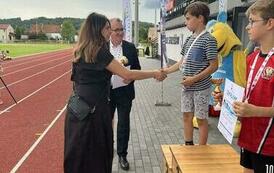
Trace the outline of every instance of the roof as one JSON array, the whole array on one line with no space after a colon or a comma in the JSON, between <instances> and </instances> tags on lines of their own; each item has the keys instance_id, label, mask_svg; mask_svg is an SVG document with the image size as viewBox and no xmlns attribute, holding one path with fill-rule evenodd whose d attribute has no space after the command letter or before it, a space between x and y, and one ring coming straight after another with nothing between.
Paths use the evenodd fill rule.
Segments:
<instances>
[{"instance_id":1,"label":"roof","mask_svg":"<svg viewBox=\"0 0 274 173\"><path fill-rule=\"evenodd\" d=\"M61 31L61 27L60 25L48 24L34 24L31 26L30 33L41 33L39 32L46 33L60 33Z\"/></svg>"},{"instance_id":2,"label":"roof","mask_svg":"<svg viewBox=\"0 0 274 173\"><path fill-rule=\"evenodd\" d=\"M0 24L0 29L6 29L11 25L8 24Z\"/></svg>"}]
</instances>

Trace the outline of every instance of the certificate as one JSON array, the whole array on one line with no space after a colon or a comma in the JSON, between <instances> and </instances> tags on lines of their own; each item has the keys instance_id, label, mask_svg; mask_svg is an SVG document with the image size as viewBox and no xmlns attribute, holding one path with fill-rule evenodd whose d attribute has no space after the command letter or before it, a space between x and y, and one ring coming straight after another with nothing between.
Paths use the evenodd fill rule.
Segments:
<instances>
[{"instance_id":1,"label":"certificate","mask_svg":"<svg viewBox=\"0 0 274 173\"><path fill-rule=\"evenodd\" d=\"M123 82L124 80L124 79L117 75L112 75L111 81L112 85L112 89L115 89L121 87L129 85ZM130 66L125 67L128 69L130 69Z\"/></svg>"},{"instance_id":2,"label":"certificate","mask_svg":"<svg viewBox=\"0 0 274 173\"><path fill-rule=\"evenodd\" d=\"M238 101L242 101L242 100L244 96L244 88L234 83L228 79L225 80L225 84L224 95L222 105L220 116L218 124L218 129L230 144L232 143L234 131L237 121L237 117L234 111L233 110L233 102Z\"/></svg>"}]
</instances>

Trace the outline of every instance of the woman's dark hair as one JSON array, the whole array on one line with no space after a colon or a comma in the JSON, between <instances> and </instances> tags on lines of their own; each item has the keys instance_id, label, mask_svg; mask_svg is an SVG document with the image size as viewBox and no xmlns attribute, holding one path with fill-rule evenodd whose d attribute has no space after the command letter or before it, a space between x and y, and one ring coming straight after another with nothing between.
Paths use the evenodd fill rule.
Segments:
<instances>
[{"instance_id":1,"label":"woman's dark hair","mask_svg":"<svg viewBox=\"0 0 274 173\"><path fill-rule=\"evenodd\" d=\"M101 47L105 45L106 41L103 35L102 34L102 30L108 22L109 26L111 24L110 23L106 16L96 13L91 13L84 22L81 27L79 35L79 39L76 45L76 47L74 51L74 62L78 62L81 57L84 57L85 61L85 62L90 63L95 62L97 54Z\"/></svg>"}]
</instances>

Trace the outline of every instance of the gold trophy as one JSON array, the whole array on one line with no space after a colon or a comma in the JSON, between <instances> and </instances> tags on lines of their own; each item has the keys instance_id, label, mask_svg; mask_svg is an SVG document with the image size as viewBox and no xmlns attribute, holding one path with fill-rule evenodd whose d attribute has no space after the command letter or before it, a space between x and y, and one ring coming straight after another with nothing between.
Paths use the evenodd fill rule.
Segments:
<instances>
[{"instance_id":1,"label":"gold trophy","mask_svg":"<svg viewBox=\"0 0 274 173\"><path fill-rule=\"evenodd\" d=\"M211 83L215 86L214 89L213 93L214 92L216 94L218 94L222 92L221 90L221 86L220 88L221 84L225 81L224 80L223 78L214 78L216 79L211 79ZM221 102L219 101L218 100L215 106L214 105L214 110L216 111L220 111L221 109Z\"/></svg>"},{"instance_id":2,"label":"gold trophy","mask_svg":"<svg viewBox=\"0 0 274 173\"><path fill-rule=\"evenodd\" d=\"M128 60L126 56L123 56L119 57L119 62L123 64L124 66L128 64Z\"/></svg>"}]
</instances>

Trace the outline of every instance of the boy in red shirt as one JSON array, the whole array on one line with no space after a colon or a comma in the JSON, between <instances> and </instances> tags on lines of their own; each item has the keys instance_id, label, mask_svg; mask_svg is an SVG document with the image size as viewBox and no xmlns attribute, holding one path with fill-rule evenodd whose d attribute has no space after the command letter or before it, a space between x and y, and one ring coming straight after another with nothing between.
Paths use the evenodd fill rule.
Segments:
<instances>
[{"instance_id":1,"label":"boy in red shirt","mask_svg":"<svg viewBox=\"0 0 274 173\"><path fill-rule=\"evenodd\" d=\"M249 23L246 28L248 32L251 41L257 42L260 46L260 50L257 50L250 54L247 59L247 84L244 102L234 102L234 110L237 115L241 117L242 126L239 138L238 143L241 148L241 164L244 168L244 173L274 173L274 106L274 30L274 0L258 0L247 10L247 15L249 19Z\"/></svg>"}]
</instances>

